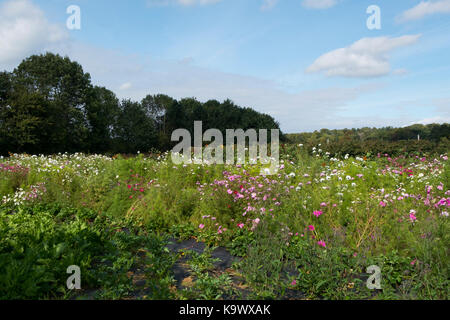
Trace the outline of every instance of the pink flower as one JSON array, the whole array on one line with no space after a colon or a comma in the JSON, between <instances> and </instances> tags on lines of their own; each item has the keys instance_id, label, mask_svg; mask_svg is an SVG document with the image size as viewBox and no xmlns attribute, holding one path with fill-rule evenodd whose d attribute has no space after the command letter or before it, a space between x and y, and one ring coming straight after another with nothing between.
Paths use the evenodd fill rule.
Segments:
<instances>
[{"instance_id":1,"label":"pink flower","mask_svg":"<svg viewBox=\"0 0 450 320\"><path fill-rule=\"evenodd\" d=\"M319 217L324 213L321 211L314 211L313 214L314 215L317 217Z\"/></svg>"},{"instance_id":2,"label":"pink flower","mask_svg":"<svg viewBox=\"0 0 450 320\"><path fill-rule=\"evenodd\" d=\"M318 245L324 248L326 248L326 243L322 240L320 241L318 241Z\"/></svg>"},{"instance_id":3,"label":"pink flower","mask_svg":"<svg viewBox=\"0 0 450 320\"><path fill-rule=\"evenodd\" d=\"M386 203L382 201L380 201L379 205L382 207L386 207Z\"/></svg>"},{"instance_id":4,"label":"pink flower","mask_svg":"<svg viewBox=\"0 0 450 320\"><path fill-rule=\"evenodd\" d=\"M312 225L308 226L308 228L310 231L314 231L315 229L316 228Z\"/></svg>"},{"instance_id":5,"label":"pink flower","mask_svg":"<svg viewBox=\"0 0 450 320\"><path fill-rule=\"evenodd\" d=\"M293 280L291 284L291 286L296 286L297 284L296 280Z\"/></svg>"},{"instance_id":6,"label":"pink flower","mask_svg":"<svg viewBox=\"0 0 450 320\"><path fill-rule=\"evenodd\" d=\"M241 229L243 229L245 225L242 223L237 225L239 226L238 227Z\"/></svg>"},{"instance_id":7,"label":"pink flower","mask_svg":"<svg viewBox=\"0 0 450 320\"><path fill-rule=\"evenodd\" d=\"M409 217L410 217L411 222L412 222L414 223L417 219L416 214L415 216L416 212L417 211L411 210L410 213Z\"/></svg>"},{"instance_id":8,"label":"pink flower","mask_svg":"<svg viewBox=\"0 0 450 320\"><path fill-rule=\"evenodd\" d=\"M204 229L205 227L205 225L204 224L200 224L199 227L200 229Z\"/></svg>"},{"instance_id":9,"label":"pink flower","mask_svg":"<svg viewBox=\"0 0 450 320\"><path fill-rule=\"evenodd\" d=\"M319 205L322 207L327 207L328 205L328 204L324 202Z\"/></svg>"}]
</instances>

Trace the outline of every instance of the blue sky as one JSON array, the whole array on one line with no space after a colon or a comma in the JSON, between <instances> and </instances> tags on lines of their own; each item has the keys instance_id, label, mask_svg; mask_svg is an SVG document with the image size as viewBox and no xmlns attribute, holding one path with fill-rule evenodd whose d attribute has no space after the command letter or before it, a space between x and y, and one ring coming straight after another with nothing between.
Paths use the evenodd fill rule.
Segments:
<instances>
[{"instance_id":1,"label":"blue sky","mask_svg":"<svg viewBox=\"0 0 450 320\"><path fill-rule=\"evenodd\" d=\"M83 0L0 0L0 69L12 70L24 58L31 54L51 51L66 55L82 64L85 70L91 74L93 82L111 89L121 98L141 99L148 94L165 93L177 98L195 97L202 101L214 98L221 100L229 98L239 105L251 107L274 116L285 132L311 131L323 128L333 129L359 127L405 126L414 123L450 122L450 0L417 1L413 0L135 0L128 1ZM66 7L77 4L81 11L81 30L68 30ZM368 30L366 23L370 15L365 12L370 5L378 5L381 11L381 30Z\"/></svg>"}]
</instances>

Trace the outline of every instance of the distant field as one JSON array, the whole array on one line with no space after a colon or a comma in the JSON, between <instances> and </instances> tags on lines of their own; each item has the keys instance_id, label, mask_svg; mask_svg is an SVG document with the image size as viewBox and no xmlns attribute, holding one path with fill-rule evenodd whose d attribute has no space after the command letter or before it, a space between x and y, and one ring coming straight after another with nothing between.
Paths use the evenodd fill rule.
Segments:
<instances>
[{"instance_id":1,"label":"distant field","mask_svg":"<svg viewBox=\"0 0 450 320\"><path fill-rule=\"evenodd\" d=\"M449 299L449 271L450 225L448 215L450 204L450 170L447 156L414 155L392 158L386 154L357 158L350 157L332 158L319 146L312 150L296 145L283 147L281 171L275 176L261 176L258 165L173 165L168 154L126 158L76 154L49 156L14 155L0 159L0 299L307 299ZM82 291L67 290L67 266L80 266ZM381 291L367 288L367 268L374 265L381 268Z\"/></svg>"}]
</instances>

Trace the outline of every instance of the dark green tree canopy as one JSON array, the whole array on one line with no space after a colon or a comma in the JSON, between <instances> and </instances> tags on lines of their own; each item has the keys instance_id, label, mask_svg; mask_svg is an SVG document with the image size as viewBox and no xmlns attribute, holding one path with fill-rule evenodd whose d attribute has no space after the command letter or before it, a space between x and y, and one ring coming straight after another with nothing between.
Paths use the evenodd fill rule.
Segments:
<instances>
[{"instance_id":1,"label":"dark green tree canopy","mask_svg":"<svg viewBox=\"0 0 450 320\"><path fill-rule=\"evenodd\" d=\"M33 55L23 61L12 73L0 72L0 141L1 153L14 152L42 153L46 154L59 152L126 153L145 152L155 148L162 151L172 148L171 133L176 129L185 128L193 132L194 121L203 121L204 130L211 128L217 128L223 131L230 128L255 128L274 129L279 127L272 117L261 114L251 109L238 107L230 99L222 103L216 101L200 102L194 98L186 98L179 101L163 94L148 95L139 103L127 99L120 101L113 92L103 87L92 86L90 74L83 71L82 66L66 57L51 53L40 55Z\"/></svg>"},{"instance_id":2,"label":"dark green tree canopy","mask_svg":"<svg viewBox=\"0 0 450 320\"><path fill-rule=\"evenodd\" d=\"M134 153L138 151L145 152L154 149L162 151L168 150L175 144L171 142L171 135L174 130L181 128L188 129L193 135L194 121L203 121L203 131L213 128L219 129L225 137L226 129L279 129L279 124L269 115L260 113L250 108L242 108L229 99L224 101L211 100L203 103L192 97L178 100L164 94L148 95L138 103L127 99L120 101L113 92L103 87L92 85L90 74L85 72L80 64L65 57L51 53L33 55L26 59L12 72L0 72L0 153L5 155L9 152L41 153L46 154L62 152L115 153ZM370 128L335 130L324 129L311 133L289 135L290 141L310 145L327 144L338 153L354 151L378 150L390 150L386 144L393 142L394 148L401 148L394 144L401 141L428 141L427 148L446 144L450 136L450 124L415 125L403 128ZM286 136L281 133L280 137L282 141L287 141Z\"/></svg>"}]
</instances>

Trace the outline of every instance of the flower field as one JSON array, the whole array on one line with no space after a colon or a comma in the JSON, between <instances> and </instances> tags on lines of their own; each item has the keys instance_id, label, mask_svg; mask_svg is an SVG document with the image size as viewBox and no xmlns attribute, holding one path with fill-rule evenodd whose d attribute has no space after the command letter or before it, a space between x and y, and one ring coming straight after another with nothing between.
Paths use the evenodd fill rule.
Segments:
<instances>
[{"instance_id":1,"label":"flower field","mask_svg":"<svg viewBox=\"0 0 450 320\"><path fill-rule=\"evenodd\" d=\"M75 154L48 156L13 155L0 159L0 299L323 299L449 299L449 265L450 226L448 215L450 204L450 171L447 155L434 156L414 154L398 157L381 154L373 156L332 158L318 146L311 151L295 144L282 149L280 170L276 176L261 176L259 165L173 165L168 154L142 155L130 158ZM81 267L82 291L68 291L66 268L72 265ZM368 266L380 266L382 290L367 289ZM170 244L191 241L206 246L203 251L170 249ZM219 248L234 259L226 268L218 268L214 253ZM177 279L174 271L181 265L187 276Z\"/></svg>"}]
</instances>

